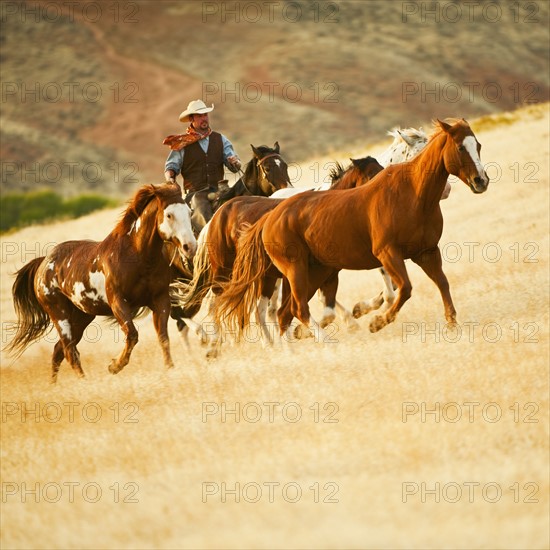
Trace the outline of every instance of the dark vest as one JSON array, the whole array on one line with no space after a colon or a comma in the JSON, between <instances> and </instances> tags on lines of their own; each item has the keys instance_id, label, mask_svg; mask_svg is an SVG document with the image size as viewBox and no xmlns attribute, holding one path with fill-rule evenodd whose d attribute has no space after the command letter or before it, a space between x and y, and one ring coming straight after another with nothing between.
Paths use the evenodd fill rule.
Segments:
<instances>
[{"instance_id":1,"label":"dark vest","mask_svg":"<svg viewBox=\"0 0 550 550\"><path fill-rule=\"evenodd\" d=\"M187 191L191 190L196 191L208 187L212 187L217 188L218 182L224 178L223 151L222 135L216 132L212 132L209 137L209 144L206 154L199 143L199 141L185 147L183 164L181 171L184 181L184 189Z\"/></svg>"}]
</instances>

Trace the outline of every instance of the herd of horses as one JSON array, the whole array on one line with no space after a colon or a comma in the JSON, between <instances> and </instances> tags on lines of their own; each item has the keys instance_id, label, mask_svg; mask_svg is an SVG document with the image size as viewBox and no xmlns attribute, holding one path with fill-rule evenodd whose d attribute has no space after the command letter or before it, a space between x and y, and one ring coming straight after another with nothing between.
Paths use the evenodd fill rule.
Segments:
<instances>
[{"instance_id":1,"label":"herd of horses","mask_svg":"<svg viewBox=\"0 0 550 550\"><path fill-rule=\"evenodd\" d=\"M223 326L234 331L246 331L255 315L266 343L274 341L266 320L268 315L277 320L280 335L287 340L312 335L324 342L324 330L339 312L350 328L358 327L355 318L386 305L368 324L372 333L392 322L412 291L404 260L411 259L434 281L441 294L448 324L457 320L438 246L444 224L439 202L449 195L449 175L455 175L477 194L486 191L489 181L480 159L480 145L466 120L437 121L430 137L420 130L395 131L393 145L378 158L353 159L347 169L338 164L331 172L331 184L307 190L292 188L278 142L273 148L252 146L253 156L239 181L217 197L217 211L198 236L193 233L192 213L178 184L145 185L137 191L117 224L103 241L66 241L53 248L47 256L34 259L17 271L12 293L18 321L16 332L6 351L20 353L54 326L59 336L52 355L52 382L56 381L60 365L65 358L79 377L84 377L77 348L86 328L97 315L115 318L126 336L123 352L109 364L109 372L118 373L128 362L139 337L133 320L145 308L150 309L166 367L172 367L167 326L171 314L185 340L191 327L209 342L208 357L218 356ZM351 312L337 302L338 275L341 269L366 270L380 268L385 288L372 299L358 302ZM194 319L206 300L215 330L206 335ZM319 323L310 314L309 301L318 290L326 308ZM294 317L301 323L292 329Z\"/></svg>"}]
</instances>

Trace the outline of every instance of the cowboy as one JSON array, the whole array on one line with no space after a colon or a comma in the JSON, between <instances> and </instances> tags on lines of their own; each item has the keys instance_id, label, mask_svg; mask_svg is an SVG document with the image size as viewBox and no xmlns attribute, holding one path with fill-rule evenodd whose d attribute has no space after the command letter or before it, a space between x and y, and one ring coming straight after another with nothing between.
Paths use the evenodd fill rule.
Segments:
<instances>
[{"instance_id":1,"label":"cowboy","mask_svg":"<svg viewBox=\"0 0 550 550\"><path fill-rule=\"evenodd\" d=\"M210 127L208 114L214 109L214 105L208 108L202 100L194 100L189 103L186 110L181 113L178 119L182 122L191 122L185 134L171 135L164 139L163 144L168 145L171 149L165 165L165 177L167 181L175 182L177 175L181 173L186 197L193 211L192 221L196 230L200 231L213 216L213 208L209 198L218 190L218 184L224 180L224 164L233 174L241 170L241 163L230 141L223 135L213 131Z\"/></svg>"}]
</instances>

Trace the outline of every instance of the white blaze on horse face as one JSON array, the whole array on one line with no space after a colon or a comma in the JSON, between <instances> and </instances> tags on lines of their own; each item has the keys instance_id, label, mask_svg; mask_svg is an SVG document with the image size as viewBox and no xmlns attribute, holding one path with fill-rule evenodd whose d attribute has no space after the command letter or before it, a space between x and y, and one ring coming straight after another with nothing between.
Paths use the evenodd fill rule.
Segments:
<instances>
[{"instance_id":1,"label":"white blaze on horse face","mask_svg":"<svg viewBox=\"0 0 550 550\"><path fill-rule=\"evenodd\" d=\"M463 141L462 145L463 145L470 156L478 172L478 176L487 182L487 177L480 159L477 147L477 139L473 136L467 136Z\"/></svg>"},{"instance_id":2,"label":"white blaze on horse face","mask_svg":"<svg viewBox=\"0 0 550 550\"><path fill-rule=\"evenodd\" d=\"M187 204L183 203L176 203L168 205L164 210L164 218L158 229L162 237L166 240L171 240L176 239L184 249L185 255L192 256L197 248L197 243L193 233L191 222L191 211Z\"/></svg>"}]
</instances>

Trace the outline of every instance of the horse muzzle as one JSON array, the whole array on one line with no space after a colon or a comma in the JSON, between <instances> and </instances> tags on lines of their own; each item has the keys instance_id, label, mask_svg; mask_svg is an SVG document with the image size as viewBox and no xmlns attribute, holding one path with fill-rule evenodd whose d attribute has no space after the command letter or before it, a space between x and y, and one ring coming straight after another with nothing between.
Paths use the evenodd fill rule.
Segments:
<instances>
[{"instance_id":1,"label":"horse muzzle","mask_svg":"<svg viewBox=\"0 0 550 550\"><path fill-rule=\"evenodd\" d=\"M182 239L174 238L173 243L175 246L181 257L188 260L192 260L196 252L197 248L197 243L195 239L191 240L186 240Z\"/></svg>"},{"instance_id":2,"label":"horse muzzle","mask_svg":"<svg viewBox=\"0 0 550 550\"><path fill-rule=\"evenodd\" d=\"M483 193L487 190L489 183L489 179L485 173L484 177L477 176L467 182L469 187L475 194L479 194Z\"/></svg>"}]
</instances>

